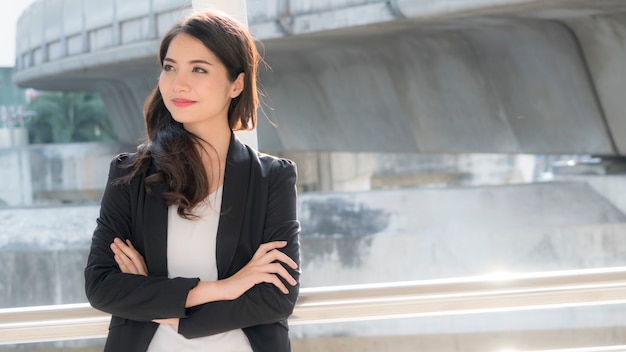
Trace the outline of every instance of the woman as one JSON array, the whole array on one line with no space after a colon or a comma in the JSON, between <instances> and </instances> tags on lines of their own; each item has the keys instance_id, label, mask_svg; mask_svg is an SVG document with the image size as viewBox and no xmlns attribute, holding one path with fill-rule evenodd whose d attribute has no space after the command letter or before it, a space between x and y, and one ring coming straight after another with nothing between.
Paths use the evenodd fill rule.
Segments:
<instances>
[{"instance_id":1,"label":"woman","mask_svg":"<svg viewBox=\"0 0 626 352\"><path fill-rule=\"evenodd\" d=\"M258 98L256 88L258 54L248 31L231 17L214 12L203 12L192 15L176 24L164 37L158 53L162 69L157 86L146 102L145 112L147 141L138 147L136 153L120 155L113 160L85 271L87 297L94 308L113 314L104 351L290 351L287 320L295 305L299 287L299 223L296 216L296 168L293 162L260 153L238 141L232 130L255 128Z\"/></svg>"}]
</instances>

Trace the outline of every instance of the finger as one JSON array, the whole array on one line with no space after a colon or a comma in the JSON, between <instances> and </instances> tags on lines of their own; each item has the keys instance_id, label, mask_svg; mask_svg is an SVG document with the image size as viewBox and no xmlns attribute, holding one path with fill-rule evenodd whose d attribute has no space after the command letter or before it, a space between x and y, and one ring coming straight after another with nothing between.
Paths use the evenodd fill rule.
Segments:
<instances>
[{"instance_id":1,"label":"finger","mask_svg":"<svg viewBox=\"0 0 626 352\"><path fill-rule=\"evenodd\" d=\"M126 243L125 243L118 238L116 238L115 243L121 250L125 255L133 261L135 267L139 268L143 268L147 275L147 268L145 268L144 260L140 253L133 248L135 247L131 247Z\"/></svg>"},{"instance_id":2,"label":"finger","mask_svg":"<svg viewBox=\"0 0 626 352\"><path fill-rule=\"evenodd\" d=\"M147 268L142 256L133 248L128 247L128 244L133 245L127 239L127 244L116 238L110 247L114 254L114 258L120 269L124 273L147 276L148 274ZM129 257L128 253L132 256L134 251L134 257ZM123 248L127 248L127 252L124 252Z\"/></svg>"},{"instance_id":3,"label":"finger","mask_svg":"<svg viewBox=\"0 0 626 352\"><path fill-rule=\"evenodd\" d=\"M266 253L262 258L258 258L259 262L263 264L268 264L277 261L283 262L284 263L293 269L299 268L295 261L284 253L276 249Z\"/></svg>"},{"instance_id":4,"label":"finger","mask_svg":"<svg viewBox=\"0 0 626 352\"><path fill-rule=\"evenodd\" d=\"M253 259L261 257L267 253L275 249L284 247L287 245L287 241L275 241L271 242L268 242L263 244L258 248L253 257Z\"/></svg>"},{"instance_id":5,"label":"finger","mask_svg":"<svg viewBox=\"0 0 626 352\"><path fill-rule=\"evenodd\" d=\"M280 264L278 263L274 263L276 264L270 264L271 266L271 272L283 278L290 284L293 286L297 284L297 282L293 276L289 274L285 268Z\"/></svg>"},{"instance_id":6,"label":"finger","mask_svg":"<svg viewBox=\"0 0 626 352\"><path fill-rule=\"evenodd\" d=\"M142 260L140 261L141 267L146 276L147 276L148 270L144 259L141 257ZM133 250L137 251L136 250L132 243L128 238L126 241L130 248L131 247Z\"/></svg>"},{"instance_id":7,"label":"finger","mask_svg":"<svg viewBox=\"0 0 626 352\"><path fill-rule=\"evenodd\" d=\"M135 273L137 270L133 270L134 264L126 255L116 243L112 243L111 248L114 254L114 257L121 271L125 273Z\"/></svg>"},{"instance_id":8,"label":"finger","mask_svg":"<svg viewBox=\"0 0 626 352\"><path fill-rule=\"evenodd\" d=\"M297 263L290 257L284 253L278 250L276 250L272 251L276 253L273 254L276 255L276 260L277 260L286 264L293 269L297 269L298 267Z\"/></svg>"},{"instance_id":9,"label":"finger","mask_svg":"<svg viewBox=\"0 0 626 352\"><path fill-rule=\"evenodd\" d=\"M110 247L114 254L118 255L123 253L119 247L114 241L113 243L111 243Z\"/></svg>"},{"instance_id":10,"label":"finger","mask_svg":"<svg viewBox=\"0 0 626 352\"><path fill-rule=\"evenodd\" d=\"M122 241L120 238L116 238L115 237L114 242L120 249L123 252L129 257L130 257L136 253L136 250L128 245L127 242Z\"/></svg>"},{"instance_id":11,"label":"finger","mask_svg":"<svg viewBox=\"0 0 626 352\"><path fill-rule=\"evenodd\" d=\"M114 258L119 268L122 273L129 273L129 269L126 265L124 261L122 260L120 255L115 255Z\"/></svg>"},{"instance_id":12,"label":"finger","mask_svg":"<svg viewBox=\"0 0 626 352\"><path fill-rule=\"evenodd\" d=\"M115 255L122 255L127 256L127 255L124 251L124 247L126 247L126 245L122 241L117 238L115 238L114 241L110 246Z\"/></svg>"},{"instance_id":13,"label":"finger","mask_svg":"<svg viewBox=\"0 0 626 352\"><path fill-rule=\"evenodd\" d=\"M287 294L289 293L289 291L283 283L276 275L272 274L269 274L265 276L264 282L272 284L276 286L282 293Z\"/></svg>"},{"instance_id":14,"label":"finger","mask_svg":"<svg viewBox=\"0 0 626 352\"><path fill-rule=\"evenodd\" d=\"M115 255L114 257L117 264L118 264L119 268L122 273L133 274L132 269L128 264L128 259L123 255Z\"/></svg>"},{"instance_id":15,"label":"finger","mask_svg":"<svg viewBox=\"0 0 626 352\"><path fill-rule=\"evenodd\" d=\"M122 262L123 265L120 265L120 269L123 273L134 274L139 274L139 271L134 262L129 258L123 254L115 256L117 257L116 261Z\"/></svg>"},{"instance_id":16,"label":"finger","mask_svg":"<svg viewBox=\"0 0 626 352\"><path fill-rule=\"evenodd\" d=\"M110 246L111 249L116 259L116 261L122 261L121 257L126 257L126 256L121 249L116 243L112 243Z\"/></svg>"}]
</instances>

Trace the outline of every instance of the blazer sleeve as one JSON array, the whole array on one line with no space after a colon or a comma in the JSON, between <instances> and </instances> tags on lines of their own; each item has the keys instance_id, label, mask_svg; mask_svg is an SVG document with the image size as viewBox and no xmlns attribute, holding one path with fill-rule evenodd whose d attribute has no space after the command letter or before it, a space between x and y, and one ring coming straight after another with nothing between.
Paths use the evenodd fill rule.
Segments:
<instances>
[{"instance_id":1,"label":"blazer sleeve","mask_svg":"<svg viewBox=\"0 0 626 352\"><path fill-rule=\"evenodd\" d=\"M92 239L85 272L85 288L87 297L91 305L95 308L114 315L138 321L149 321L162 318L185 317L185 302L189 291L200 281L196 278L181 278L169 279L165 277L142 276L122 273L114 259L110 245L115 237L132 238L132 216L136 212L137 202L136 190L144 186L138 177L129 182L120 184L113 182L130 170L122 165L129 159L127 155L119 155L111 163L107 184L102 198L100 212Z\"/></svg>"},{"instance_id":2,"label":"blazer sleeve","mask_svg":"<svg viewBox=\"0 0 626 352\"><path fill-rule=\"evenodd\" d=\"M284 240L288 242L287 246L280 249L298 264L298 269L294 270L283 264L288 271L297 281L297 285L292 286L283 280L290 293L284 294L272 284L264 283L256 285L235 300L212 302L188 309L189 316L180 320L178 332L187 338L191 338L216 334L230 330L265 324L274 323L285 320L292 314L299 293L300 277L300 264L299 241L300 225L297 219L296 167L293 162L283 159L279 159L274 162L271 170L267 209L263 234L263 242Z\"/></svg>"}]
</instances>

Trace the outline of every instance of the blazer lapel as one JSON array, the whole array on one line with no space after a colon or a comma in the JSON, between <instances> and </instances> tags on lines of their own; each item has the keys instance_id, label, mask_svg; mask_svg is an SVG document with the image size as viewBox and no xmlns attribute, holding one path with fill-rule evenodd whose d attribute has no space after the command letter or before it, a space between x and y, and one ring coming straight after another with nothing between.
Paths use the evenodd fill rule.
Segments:
<instances>
[{"instance_id":1,"label":"blazer lapel","mask_svg":"<svg viewBox=\"0 0 626 352\"><path fill-rule=\"evenodd\" d=\"M244 220L248 188L250 173L250 156L246 147L232 133L226 163L224 178L221 212L217 233L216 256L218 271L218 275L220 279L224 278L229 269L236 252L239 241Z\"/></svg>"},{"instance_id":2,"label":"blazer lapel","mask_svg":"<svg viewBox=\"0 0 626 352\"><path fill-rule=\"evenodd\" d=\"M165 191L165 183L160 183L152 186L152 195L145 193L145 200L143 212L144 236L145 259L150 275L164 277L168 277L167 260L167 244L168 208L161 194Z\"/></svg>"}]
</instances>

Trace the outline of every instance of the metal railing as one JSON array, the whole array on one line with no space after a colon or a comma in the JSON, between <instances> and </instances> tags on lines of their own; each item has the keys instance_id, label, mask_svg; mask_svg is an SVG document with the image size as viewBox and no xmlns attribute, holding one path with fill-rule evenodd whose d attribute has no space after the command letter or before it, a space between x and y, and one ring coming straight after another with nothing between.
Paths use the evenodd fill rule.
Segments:
<instances>
[{"instance_id":1,"label":"metal railing","mask_svg":"<svg viewBox=\"0 0 626 352\"><path fill-rule=\"evenodd\" d=\"M448 279L377 284L308 288L303 288L294 312L289 321L291 325L442 315L581 306L626 303L626 267L515 274L500 274ZM0 345L7 344L99 338L106 336L110 316L85 304L77 304L0 309Z\"/></svg>"}]
</instances>

